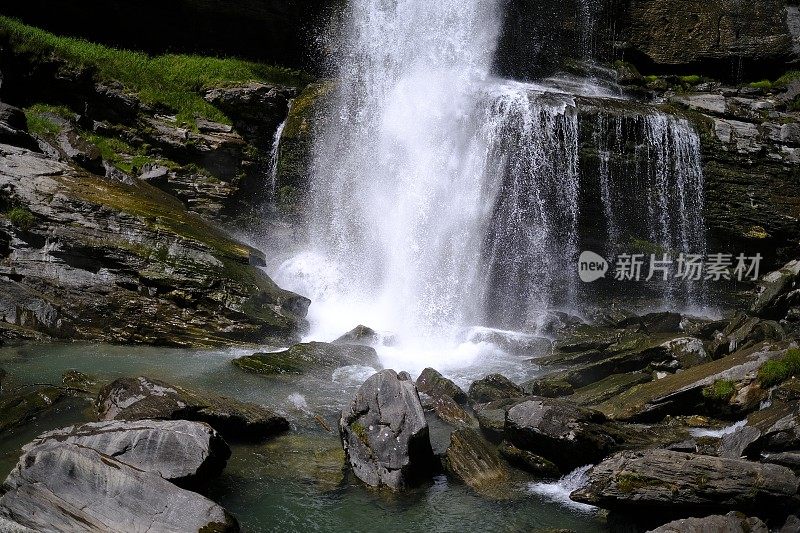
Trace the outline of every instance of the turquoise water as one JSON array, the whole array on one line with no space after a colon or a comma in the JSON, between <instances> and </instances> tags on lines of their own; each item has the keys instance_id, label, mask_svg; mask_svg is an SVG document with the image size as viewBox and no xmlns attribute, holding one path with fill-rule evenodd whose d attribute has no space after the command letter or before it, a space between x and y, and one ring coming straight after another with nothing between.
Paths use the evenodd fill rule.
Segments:
<instances>
[{"instance_id":1,"label":"turquoise water","mask_svg":"<svg viewBox=\"0 0 800 533\"><path fill-rule=\"evenodd\" d=\"M292 422L292 431L262 445L233 445L233 455L223 475L205 488L206 494L236 515L245 531L319 531L429 531L434 532L479 531L521 532L544 528L566 528L581 532L607 531L603 517L596 512L575 509L530 492L525 481L514 484L506 501L494 501L480 496L467 487L439 475L429 483L405 494L390 494L365 488L343 468L343 455L335 428L338 415L366 376L364 368L338 373L336 382L330 375L308 376L277 379L248 374L229 364L232 358L253 350L199 351L155 348L68 344L0 348L0 366L8 372L7 388L33 383L58 383L64 371L73 369L108 380L123 376L145 375L189 388L202 389L268 406L284 414ZM0 437L0 467L3 477L15 464L21 447L41 431L90 420L94 411L88 401L76 399L63 404L25 428L10 431ZM333 431L329 432L314 419L319 415Z\"/></svg>"}]
</instances>

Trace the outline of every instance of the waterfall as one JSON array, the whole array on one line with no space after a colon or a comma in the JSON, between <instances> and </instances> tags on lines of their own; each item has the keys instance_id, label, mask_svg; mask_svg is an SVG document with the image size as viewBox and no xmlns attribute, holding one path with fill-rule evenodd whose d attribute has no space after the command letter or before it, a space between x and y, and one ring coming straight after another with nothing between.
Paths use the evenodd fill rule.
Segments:
<instances>
[{"instance_id":1,"label":"waterfall","mask_svg":"<svg viewBox=\"0 0 800 533\"><path fill-rule=\"evenodd\" d=\"M503 0L350 0L338 31L327 45L333 52L336 82L315 141L309 189L309 248L283 264L275 280L313 299L310 315L316 338L327 341L360 323L395 333L402 344L437 339L450 346L470 325L534 329L541 311L553 308L575 308L581 304L576 267L581 241L581 189L588 178L581 166L584 123L576 97L567 90L494 78L490 72L502 17ZM595 128L603 220L592 222L607 227L606 241L620 248L631 208L621 204L631 196L615 160L636 160L632 179L649 233L645 237L670 249L679 249L702 232L702 178L697 137L686 122L654 111L635 117L606 117ZM586 86L594 97L601 89Z\"/></svg>"}]
</instances>

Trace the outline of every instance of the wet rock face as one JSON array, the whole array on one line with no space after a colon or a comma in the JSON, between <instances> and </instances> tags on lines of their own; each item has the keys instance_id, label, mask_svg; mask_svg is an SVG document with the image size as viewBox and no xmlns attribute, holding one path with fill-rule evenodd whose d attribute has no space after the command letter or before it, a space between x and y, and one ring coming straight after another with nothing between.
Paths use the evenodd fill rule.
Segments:
<instances>
[{"instance_id":1,"label":"wet rock face","mask_svg":"<svg viewBox=\"0 0 800 533\"><path fill-rule=\"evenodd\" d=\"M446 471L478 492L491 494L497 489L499 485L509 480L510 474L507 468L500 459L497 449L491 446L475 429L463 427L456 430L451 434L450 443L443 462Z\"/></svg>"},{"instance_id":2,"label":"wet rock face","mask_svg":"<svg viewBox=\"0 0 800 533\"><path fill-rule=\"evenodd\" d=\"M573 500L619 511L650 511L666 515L717 510L754 510L760 513L797 508L799 479L791 470L780 466L663 450L651 450L639 452L620 452L607 459L589 471L589 484L570 495Z\"/></svg>"},{"instance_id":3,"label":"wet rock face","mask_svg":"<svg viewBox=\"0 0 800 533\"><path fill-rule=\"evenodd\" d=\"M0 312L7 322L19 329L60 338L85 339L121 343L215 346L245 341L258 342L270 337L292 339L303 326L308 300L277 287L260 269L250 265L259 254L250 248L232 240L195 215L186 212L181 203L146 184L126 185L94 176L70 166L19 147L0 145L0 204L23 206L30 214L23 225L0 219L0 235L9 233L8 250L0 269Z\"/></svg>"},{"instance_id":4,"label":"wet rock face","mask_svg":"<svg viewBox=\"0 0 800 533\"><path fill-rule=\"evenodd\" d=\"M182 486L187 486L206 481L215 477L223 470L231 453L229 447L218 433L206 424L182 420L172 421L143 420L135 422L114 421L91 423L80 426L73 426L44 433L23 448L25 454L48 442L68 443L91 449L141 470L159 474L162 478Z\"/></svg>"},{"instance_id":5,"label":"wet rock face","mask_svg":"<svg viewBox=\"0 0 800 533\"><path fill-rule=\"evenodd\" d=\"M148 529L166 531L197 531L206 530L232 532L239 530L236 520L219 506L201 495L184 490L164 479L158 473L144 471L84 446L50 440L34 447L26 452L3 484L3 495L0 499L0 513L13 517L19 524L36 530L83 531L93 532L110 531L144 531ZM108 487L115 487L113 492L108 491Z\"/></svg>"},{"instance_id":6,"label":"wet rock face","mask_svg":"<svg viewBox=\"0 0 800 533\"><path fill-rule=\"evenodd\" d=\"M135 420L152 419L171 420L175 419L205 422L218 431L228 440L237 441L261 441L289 429L289 424L286 419L263 407L228 398L207 394L198 394L160 381L142 377L136 378L121 378L104 387L99 393L97 401L99 415L102 420Z\"/></svg>"},{"instance_id":7,"label":"wet rock face","mask_svg":"<svg viewBox=\"0 0 800 533\"><path fill-rule=\"evenodd\" d=\"M711 0L700 4L686 0L635 0L629 4L628 51L645 57L648 61L660 65L699 65L716 66L721 70L729 68L737 58L753 68L755 62L770 63L779 63L796 56L789 21L790 14L786 0L766 0L748 3Z\"/></svg>"},{"instance_id":8,"label":"wet rock face","mask_svg":"<svg viewBox=\"0 0 800 533\"><path fill-rule=\"evenodd\" d=\"M580 466L600 460L611 451L614 441L603 429L601 425L605 418L598 412L583 408L562 400L535 397L531 397L507 409L505 428L505 435L514 446L541 456L555 463L563 470L568 471Z\"/></svg>"},{"instance_id":9,"label":"wet rock face","mask_svg":"<svg viewBox=\"0 0 800 533\"><path fill-rule=\"evenodd\" d=\"M393 490L404 489L431 475L433 458L428 427L415 385L411 380L400 380L394 370L383 370L367 380L359 390L350 407L344 410L340 422L340 432L344 449L354 474L366 484L376 487L387 487Z\"/></svg>"}]
</instances>

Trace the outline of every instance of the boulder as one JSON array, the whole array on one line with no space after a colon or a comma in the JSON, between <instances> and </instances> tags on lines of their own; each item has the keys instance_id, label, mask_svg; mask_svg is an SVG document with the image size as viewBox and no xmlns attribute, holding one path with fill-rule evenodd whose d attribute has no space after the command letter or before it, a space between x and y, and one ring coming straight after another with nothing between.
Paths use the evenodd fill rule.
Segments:
<instances>
[{"instance_id":1,"label":"boulder","mask_svg":"<svg viewBox=\"0 0 800 533\"><path fill-rule=\"evenodd\" d=\"M502 399L520 397L524 395L523 389L501 374L491 374L480 380L475 381L470 385L468 394L470 402L479 403L486 403Z\"/></svg>"},{"instance_id":2,"label":"boulder","mask_svg":"<svg viewBox=\"0 0 800 533\"><path fill-rule=\"evenodd\" d=\"M346 333L332 342L335 344L350 344L372 346L377 345L381 339L379 334L371 328L362 325L358 325L352 330Z\"/></svg>"},{"instance_id":3,"label":"boulder","mask_svg":"<svg viewBox=\"0 0 800 533\"><path fill-rule=\"evenodd\" d=\"M28 134L28 127L26 117L23 111L13 106L0 102L0 143L8 144L36 150L38 150L37 142Z\"/></svg>"},{"instance_id":4,"label":"boulder","mask_svg":"<svg viewBox=\"0 0 800 533\"><path fill-rule=\"evenodd\" d=\"M755 297L749 311L759 316L767 318L780 319L785 317L790 306L800 304L800 295L794 290L800 287L800 260L793 260L779 270L765 275L759 283Z\"/></svg>"},{"instance_id":5,"label":"boulder","mask_svg":"<svg viewBox=\"0 0 800 533\"><path fill-rule=\"evenodd\" d=\"M433 459L428 426L416 387L411 380L400 380L395 372L387 369L372 376L361 386L349 408L344 409L340 421L340 432L345 452L355 475L368 485L398 490L411 486L431 475Z\"/></svg>"},{"instance_id":6,"label":"boulder","mask_svg":"<svg viewBox=\"0 0 800 533\"><path fill-rule=\"evenodd\" d=\"M734 459L729 459L664 450L626 451L615 454L589 470L589 483L570 495L572 500L613 510L676 514L718 510L722 511L737 510L766 513L794 508L800 503L797 493L800 480L790 469L775 465L767 465Z\"/></svg>"},{"instance_id":7,"label":"boulder","mask_svg":"<svg viewBox=\"0 0 800 533\"><path fill-rule=\"evenodd\" d=\"M704 533L711 532L738 533L769 533L767 526L758 517L748 517L740 513L733 511L725 515L714 515L701 518L690 518L673 521L650 531L649 533Z\"/></svg>"},{"instance_id":8,"label":"boulder","mask_svg":"<svg viewBox=\"0 0 800 533\"><path fill-rule=\"evenodd\" d=\"M75 444L50 440L30 449L24 454L3 484L3 495L0 499L0 515L10 516L21 525L35 530L50 531L204 531L234 532L239 530L236 520L221 507L199 494L182 489L166 480L156 473L141 470L90 448Z\"/></svg>"},{"instance_id":9,"label":"boulder","mask_svg":"<svg viewBox=\"0 0 800 533\"><path fill-rule=\"evenodd\" d=\"M432 368L425 368L417 379L416 384L419 392L426 394L434 398L443 396L448 397L460 404L465 404L468 400L467 394L451 380L442 376L439 372Z\"/></svg>"},{"instance_id":10,"label":"boulder","mask_svg":"<svg viewBox=\"0 0 800 533\"><path fill-rule=\"evenodd\" d=\"M615 442L605 431L601 423L606 419L601 413L562 400L536 397L529 397L507 409L505 429L505 436L515 447L535 453L553 462L566 472L579 466L598 461L610 453Z\"/></svg>"},{"instance_id":11,"label":"boulder","mask_svg":"<svg viewBox=\"0 0 800 533\"><path fill-rule=\"evenodd\" d=\"M510 479L510 473L500 458L496 448L490 445L478 432L471 428L461 428L456 430L451 434L450 443L443 461L443 465L446 471L476 491L486 494L498 494L498 489Z\"/></svg>"},{"instance_id":12,"label":"boulder","mask_svg":"<svg viewBox=\"0 0 800 533\"><path fill-rule=\"evenodd\" d=\"M353 365L365 365L380 368L377 352L372 347L353 344L334 344L318 342L311 342L293 345L289 349L277 352L267 353L259 353L234 359L233 364L240 368L249 372L268 375L291 374L301 374L315 370L332 370L338 367Z\"/></svg>"},{"instance_id":13,"label":"boulder","mask_svg":"<svg viewBox=\"0 0 800 533\"><path fill-rule=\"evenodd\" d=\"M474 427L478 427L478 422L472 414L466 410L464 406L458 404L451 398L447 396L437 396L432 398L430 404L439 419L453 427L469 426Z\"/></svg>"},{"instance_id":14,"label":"boulder","mask_svg":"<svg viewBox=\"0 0 800 533\"><path fill-rule=\"evenodd\" d=\"M505 427L506 411L507 407L516 403L516 399L507 398L483 404L478 404L474 406L476 418L483 433L491 442L498 443L503 440Z\"/></svg>"},{"instance_id":15,"label":"boulder","mask_svg":"<svg viewBox=\"0 0 800 533\"><path fill-rule=\"evenodd\" d=\"M662 346L667 352L670 358L678 362L681 368L687 368L711 361L711 357L706 350L703 343L700 339L692 337L680 337L666 342Z\"/></svg>"},{"instance_id":16,"label":"boulder","mask_svg":"<svg viewBox=\"0 0 800 533\"><path fill-rule=\"evenodd\" d=\"M104 387L99 394L97 401L99 415L101 420L133 420L152 419L173 420L177 419L206 422L225 438L232 441L261 441L290 428L287 420L268 409L258 405L204 393L194 393L179 387L145 377L121 378Z\"/></svg>"},{"instance_id":17,"label":"boulder","mask_svg":"<svg viewBox=\"0 0 800 533\"><path fill-rule=\"evenodd\" d=\"M224 468L231 452L227 444L217 432L206 424L182 420L172 421L143 420L134 422L120 421L111 421L90 423L79 426L72 426L43 433L22 449L25 454L48 442L68 443L91 449L143 471L156 473L165 479L182 486L191 485L204 482L217 476Z\"/></svg>"},{"instance_id":18,"label":"boulder","mask_svg":"<svg viewBox=\"0 0 800 533\"><path fill-rule=\"evenodd\" d=\"M720 445L720 456L735 458L745 456L754 459L764 458L766 462L771 462L770 457L775 454L800 450L800 408L797 403L788 403L778 400L774 400L770 406L762 410L752 413L747 420L747 424L730 434L724 436Z\"/></svg>"}]
</instances>

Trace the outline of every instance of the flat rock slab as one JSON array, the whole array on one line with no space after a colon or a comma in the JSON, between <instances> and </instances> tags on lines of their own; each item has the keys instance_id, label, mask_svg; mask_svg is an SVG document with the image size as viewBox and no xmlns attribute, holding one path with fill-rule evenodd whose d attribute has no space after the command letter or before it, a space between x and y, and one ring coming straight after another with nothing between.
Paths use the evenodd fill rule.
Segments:
<instances>
[{"instance_id":1,"label":"flat rock slab","mask_svg":"<svg viewBox=\"0 0 800 533\"><path fill-rule=\"evenodd\" d=\"M228 398L205 393L195 393L167 383L145 377L121 378L104 387L98 395L98 409L101 420L138 420L147 419L186 420L206 422L229 441L262 441L290 428L288 421L265 407Z\"/></svg>"},{"instance_id":2,"label":"flat rock slab","mask_svg":"<svg viewBox=\"0 0 800 533\"><path fill-rule=\"evenodd\" d=\"M740 513L735 512L731 512L725 515L714 515L702 518L691 518L674 521L650 531L649 533L707 533L711 532L730 533L768 533L768 529L764 522L759 519L754 517L750 518Z\"/></svg>"},{"instance_id":3,"label":"flat rock slab","mask_svg":"<svg viewBox=\"0 0 800 533\"><path fill-rule=\"evenodd\" d=\"M411 379L400 379L393 370L384 370L369 378L359 390L349 408L344 409L340 421L340 432L345 452L355 475L367 484L376 487L384 486L394 490L403 489L432 474L433 454L429 437L429 429L416 387Z\"/></svg>"},{"instance_id":4,"label":"flat rock slab","mask_svg":"<svg viewBox=\"0 0 800 533\"><path fill-rule=\"evenodd\" d=\"M183 485L206 480L217 476L223 469L232 452L220 435L207 424L182 420L172 421L143 420L130 422L122 421L107 421L67 427L44 433L23 448L23 452L28 453L47 442L61 442L75 444L92 449L138 469L159 474L164 479Z\"/></svg>"},{"instance_id":5,"label":"flat rock slab","mask_svg":"<svg viewBox=\"0 0 800 533\"><path fill-rule=\"evenodd\" d=\"M373 347L357 344L335 344L319 342L297 344L280 352L259 353L234 359L232 364L246 371L264 375L301 374L321 369L331 370L339 367L353 365L365 365L381 368L377 353Z\"/></svg>"},{"instance_id":6,"label":"flat rock slab","mask_svg":"<svg viewBox=\"0 0 800 533\"><path fill-rule=\"evenodd\" d=\"M589 471L589 484L571 494L572 500L613 510L628 511L660 511L666 514L718 510L756 510L760 512L796 508L800 501L797 494L800 481L792 471L781 466L663 450L650 450L637 452L626 451L613 455Z\"/></svg>"},{"instance_id":7,"label":"flat rock slab","mask_svg":"<svg viewBox=\"0 0 800 533\"><path fill-rule=\"evenodd\" d=\"M165 532L209 531L234 532L239 530L237 522L223 508L199 494L182 489L154 473L140 470L90 448L63 442L48 441L26 452L3 484L3 495L0 499L0 513L29 528L44 531L94 532L123 531L133 533L158 531Z\"/></svg>"}]
</instances>

